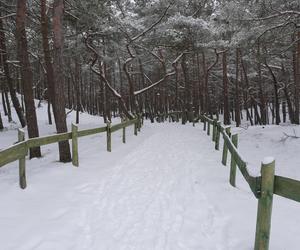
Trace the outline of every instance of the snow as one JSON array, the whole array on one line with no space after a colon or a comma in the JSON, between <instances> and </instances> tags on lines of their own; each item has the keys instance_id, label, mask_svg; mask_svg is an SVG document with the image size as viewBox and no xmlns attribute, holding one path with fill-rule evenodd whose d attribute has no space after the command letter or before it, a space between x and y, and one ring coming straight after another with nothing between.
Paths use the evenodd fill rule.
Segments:
<instances>
[{"instance_id":1,"label":"snow","mask_svg":"<svg viewBox=\"0 0 300 250\"><path fill-rule=\"evenodd\" d=\"M121 249L140 250L187 250L191 249L216 250L246 250L253 249L255 233L257 202L240 173L237 173L237 189L229 185L229 168L221 165L222 151L214 151L214 145L198 123L194 128L191 124L184 125L172 123L156 124L146 122L138 136L133 136L133 127L127 128L127 144L121 143L121 132L114 133L112 137L112 153L106 152L106 134L101 134L79 138L79 168L73 167L71 163L63 164L58 162L57 145L53 144L42 148L43 158L27 161L27 189L21 190L18 186L18 174L17 163L12 163L0 169L0 233L1 249L10 250L117 250ZM297 139L289 138L282 143L282 132L290 133L294 128L298 133L298 127L290 126L268 126L233 130L239 133L239 149L249 164L249 168L254 172L260 169L261 160L267 155L276 155L276 171L287 173L293 178L300 176L299 161L294 153L299 149ZM279 250L284 249L297 250L299 244L300 204L275 195L273 210L270 249ZM16 125L5 125L9 128L0 134L0 147L6 147L16 140ZM38 110L41 135L54 133L54 127L46 124L46 105ZM95 127L103 124L102 118L82 114L80 127ZM68 118L68 124L75 120L73 112Z\"/></svg>"},{"instance_id":2,"label":"snow","mask_svg":"<svg viewBox=\"0 0 300 250\"><path fill-rule=\"evenodd\" d=\"M275 158L271 156L267 156L269 157L265 157L262 162L263 165L268 165L275 161Z\"/></svg>"},{"instance_id":3,"label":"snow","mask_svg":"<svg viewBox=\"0 0 300 250\"><path fill-rule=\"evenodd\" d=\"M288 137L285 135L300 135L300 126L294 125L287 125L283 124L278 126L274 125L262 126L251 126L246 129L244 128L234 128L232 131L239 134L239 152L245 157L251 172L254 175L259 175L262 161L267 156L271 156L275 158L275 174L295 179L300 180L300 160L299 153L300 149L299 138Z\"/></svg>"}]
</instances>

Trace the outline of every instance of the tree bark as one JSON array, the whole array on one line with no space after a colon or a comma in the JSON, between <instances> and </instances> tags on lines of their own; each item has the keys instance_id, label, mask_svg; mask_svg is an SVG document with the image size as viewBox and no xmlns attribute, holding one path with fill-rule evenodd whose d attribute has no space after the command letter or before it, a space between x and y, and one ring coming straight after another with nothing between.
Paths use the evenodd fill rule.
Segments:
<instances>
[{"instance_id":1,"label":"tree bark","mask_svg":"<svg viewBox=\"0 0 300 250\"><path fill-rule=\"evenodd\" d=\"M3 130L4 128L2 119L1 112L0 113L0 130Z\"/></svg>"},{"instance_id":2,"label":"tree bark","mask_svg":"<svg viewBox=\"0 0 300 250\"><path fill-rule=\"evenodd\" d=\"M297 32L297 38L295 39L298 39L296 49L293 54L293 62L294 80L294 99L295 111L294 120L296 124L299 124L300 122L299 118L300 106L299 99L300 99L299 95L300 89L300 31Z\"/></svg>"},{"instance_id":3,"label":"tree bark","mask_svg":"<svg viewBox=\"0 0 300 250\"><path fill-rule=\"evenodd\" d=\"M182 67L183 74L185 86L185 112L187 112L187 118L189 122L192 122L193 120L193 105L192 86L191 81L189 78L188 66L187 63L186 55L185 53L182 57L181 67Z\"/></svg>"},{"instance_id":4,"label":"tree bark","mask_svg":"<svg viewBox=\"0 0 300 250\"><path fill-rule=\"evenodd\" d=\"M8 55L6 45L6 41L3 24L3 21L4 20L0 19L0 51L3 61L3 66L4 74L6 78L7 84L10 94L12 102L12 103L17 114L17 115L22 127L26 127L26 122L24 114L18 98L16 92L16 90L14 86L13 81L10 74L9 66L7 62L8 58Z\"/></svg>"},{"instance_id":5,"label":"tree bark","mask_svg":"<svg viewBox=\"0 0 300 250\"><path fill-rule=\"evenodd\" d=\"M222 54L222 59L223 77L223 90L224 114L224 123L225 125L229 125L230 123L230 119L228 95L228 85L227 68L227 53L225 50Z\"/></svg>"},{"instance_id":6,"label":"tree bark","mask_svg":"<svg viewBox=\"0 0 300 250\"><path fill-rule=\"evenodd\" d=\"M244 77L245 81L245 85L246 89L244 93L245 97L245 107L247 114L248 119L250 120L250 124L252 125L254 124L253 121L252 108L250 104L251 110L251 115L248 109L248 96L250 96L249 100L250 99L252 99L251 94L250 92L249 94L249 81L245 64L243 59L242 58L242 52L243 51L239 50L240 54L241 64L242 70Z\"/></svg>"},{"instance_id":7,"label":"tree bark","mask_svg":"<svg viewBox=\"0 0 300 250\"><path fill-rule=\"evenodd\" d=\"M261 49L260 42L260 41L258 41L257 48L257 65L258 81L260 105L261 117L261 121L263 125L266 125L267 123L267 112L265 96L264 91L262 80L261 60L260 47Z\"/></svg>"},{"instance_id":8,"label":"tree bark","mask_svg":"<svg viewBox=\"0 0 300 250\"><path fill-rule=\"evenodd\" d=\"M275 112L273 111L275 114L276 125L279 125L280 123L280 108L278 92L278 82L276 77L273 71L269 65L268 64L266 60L265 63L265 64L269 71L273 80L274 96L274 104Z\"/></svg>"},{"instance_id":9,"label":"tree bark","mask_svg":"<svg viewBox=\"0 0 300 250\"><path fill-rule=\"evenodd\" d=\"M53 64L54 82L53 80L54 86L53 90L54 96L54 114L57 132L62 133L67 132L66 116L65 109L64 81L63 66L63 29L62 22L63 18L64 8L64 0L55 0L53 4L53 25L54 57ZM59 143L60 162L71 162L70 146L68 141L64 141Z\"/></svg>"},{"instance_id":10,"label":"tree bark","mask_svg":"<svg viewBox=\"0 0 300 250\"><path fill-rule=\"evenodd\" d=\"M235 88L236 92L235 105L235 116L236 126L239 127L241 123L240 105L240 94L239 77L239 49L236 49L236 84Z\"/></svg>"},{"instance_id":11,"label":"tree bark","mask_svg":"<svg viewBox=\"0 0 300 250\"><path fill-rule=\"evenodd\" d=\"M21 78L23 86L24 92L24 96L26 116L28 131L29 138L39 137L38 125L37 120L34 100L33 91L33 77L29 59L27 42L25 26L26 20L26 0L18 0L17 5L16 30L17 45L18 55L21 66ZM30 158L36 157L40 157L41 155L40 147L30 148Z\"/></svg>"}]
</instances>

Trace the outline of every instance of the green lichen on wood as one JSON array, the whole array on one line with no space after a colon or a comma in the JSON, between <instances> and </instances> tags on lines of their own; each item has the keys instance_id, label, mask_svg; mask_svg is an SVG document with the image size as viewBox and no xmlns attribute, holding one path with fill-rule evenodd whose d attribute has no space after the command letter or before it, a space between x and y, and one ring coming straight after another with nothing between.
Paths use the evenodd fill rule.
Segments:
<instances>
[{"instance_id":1,"label":"green lichen on wood","mask_svg":"<svg viewBox=\"0 0 300 250\"><path fill-rule=\"evenodd\" d=\"M229 181L231 185L235 187L236 185L236 164L235 157L231 157L230 175L230 177ZM231 138L233 144L237 149L238 143L238 134L233 134Z\"/></svg>"},{"instance_id":2,"label":"green lichen on wood","mask_svg":"<svg viewBox=\"0 0 300 250\"><path fill-rule=\"evenodd\" d=\"M73 166L79 167L77 166L79 166L78 147L78 126L76 126L76 125L72 123L72 162Z\"/></svg>"},{"instance_id":3,"label":"green lichen on wood","mask_svg":"<svg viewBox=\"0 0 300 250\"><path fill-rule=\"evenodd\" d=\"M262 164L261 169L261 193L260 197L258 201L257 218L256 228L255 245L255 250L268 250L269 248L270 233L271 225L272 204L273 202L274 180L275 165L275 161L267 164Z\"/></svg>"},{"instance_id":4,"label":"green lichen on wood","mask_svg":"<svg viewBox=\"0 0 300 250\"><path fill-rule=\"evenodd\" d=\"M223 148L222 159L222 163L225 167L227 164L227 160L228 148L227 146L228 142L226 142L226 133L227 135L230 134L230 127L229 127L225 129L225 132L223 132L223 137L224 141Z\"/></svg>"},{"instance_id":5,"label":"green lichen on wood","mask_svg":"<svg viewBox=\"0 0 300 250\"><path fill-rule=\"evenodd\" d=\"M275 194L281 196L295 201L300 202L300 181L284 177L280 176L275 176L274 191Z\"/></svg>"},{"instance_id":6,"label":"green lichen on wood","mask_svg":"<svg viewBox=\"0 0 300 250\"><path fill-rule=\"evenodd\" d=\"M107 151L110 152L111 152L111 123L108 122L107 125L107 130L106 128L107 134Z\"/></svg>"},{"instance_id":7,"label":"green lichen on wood","mask_svg":"<svg viewBox=\"0 0 300 250\"><path fill-rule=\"evenodd\" d=\"M27 187L26 176L26 158L25 158L27 154L28 149L27 148L26 144L24 144L24 152L23 156L19 158L19 184L21 189L25 189ZM18 129L18 142L24 142L25 140L25 134L23 130L22 129Z\"/></svg>"},{"instance_id":8,"label":"green lichen on wood","mask_svg":"<svg viewBox=\"0 0 300 250\"><path fill-rule=\"evenodd\" d=\"M221 126L221 122L217 122L217 126L216 124L217 128L216 133L215 146L215 150L219 150L220 137L221 131L220 133Z\"/></svg>"}]
</instances>

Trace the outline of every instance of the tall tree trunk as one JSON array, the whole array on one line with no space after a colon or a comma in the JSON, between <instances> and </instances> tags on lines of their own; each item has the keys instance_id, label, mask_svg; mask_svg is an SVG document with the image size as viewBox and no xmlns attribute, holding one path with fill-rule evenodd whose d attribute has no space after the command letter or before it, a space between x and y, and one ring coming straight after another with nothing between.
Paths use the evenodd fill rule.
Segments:
<instances>
[{"instance_id":1,"label":"tall tree trunk","mask_svg":"<svg viewBox=\"0 0 300 250\"><path fill-rule=\"evenodd\" d=\"M81 104L80 97L80 74L81 70L80 69L81 67L78 59L78 55L76 55L75 58L75 79L76 97L76 123L79 124L79 117Z\"/></svg>"},{"instance_id":2,"label":"tall tree trunk","mask_svg":"<svg viewBox=\"0 0 300 250\"><path fill-rule=\"evenodd\" d=\"M39 137L38 125L37 120L34 100L33 95L33 87L32 83L33 81L33 77L31 68L29 60L28 49L26 34L25 26L26 18L26 0L18 0L17 5L16 29L16 33L18 54L21 66L21 76L24 92L24 96L26 115L27 124L28 128L28 132L29 138ZM36 157L40 157L41 155L40 147L30 148L30 158Z\"/></svg>"},{"instance_id":3,"label":"tall tree trunk","mask_svg":"<svg viewBox=\"0 0 300 250\"><path fill-rule=\"evenodd\" d=\"M286 102L282 102L282 106L283 120L284 124L286 121Z\"/></svg>"},{"instance_id":4,"label":"tall tree trunk","mask_svg":"<svg viewBox=\"0 0 300 250\"><path fill-rule=\"evenodd\" d=\"M236 49L236 84L235 88L236 92L235 103L235 116L236 126L239 127L241 123L240 105L240 95L239 78L239 49Z\"/></svg>"},{"instance_id":5,"label":"tall tree trunk","mask_svg":"<svg viewBox=\"0 0 300 250\"><path fill-rule=\"evenodd\" d=\"M8 55L6 47L6 41L3 24L3 20L1 18L0 20L0 52L2 55L3 65L4 75L5 75L10 94L13 105L18 117L22 127L26 127L26 122L24 114L18 98L16 92L13 81L11 77L8 62Z\"/></svg>"},{"instance_id":6,"label":"tall tree trunk","mask_svg":"<svg viewBox=\"0 0 300 250\"><path fill-rule=\"evenodd\" d=\"M66 116L65 109L64 81L63 66L63 53L62 55L63 47L63 27L62 22L64 10L64 0L54 0L53 7L53 25L54 57L53 64L54 82L54 86L53 90L54 96L54 113L57 133L62 133L67 132ZM68 141L59 142L59 146L60 162L67 162L71 161L70 147Z\"/></svg>"},{"instance_id":7,"label":"tall tree trunk","mask_svg":"<svg viewBox=\"0 0 300 250\"><path fill-rule=\"evenodd\" d=\"M268 64L266 60L265 63L265 64L268 69L271 76L273 80L274 96L274 105L273 109L275 109L275 112L273 111L275 114L276 125L279 125L280 123L280 108L278 92L278 84L277 79L273 71L269 65Z\"/></svg>"},{"instance_id":8,"label":"tall tree trunk","mask_svg":"<svg viewBox=\"0 0 300 250\"><path fill-rule=\"evenodd\" d=\"M129 96L128 94L129 100L129 109L131 113L135 114L137 112L136 101L135 103L134 86L133 81L131 76L129 72L130 64L130 62L133 60L128 59L123 65L123 71L124 71L127 78L129 89Z\"/></svg>"},{"instance_id":9,"label":"tall tree trunk","mask_svg":"<svg viewBox=\"0 0 300 250\"><path fill-rule=\"evenodd\" d=\"M48 116L49 124L52 124L51 111L51 104L52 106L52 111L54 108L54 91L53 93L54 84L53 82L54 76L49 45L48 32L48 22L46 12L46 0L41 0L41 25L42 43L45 63L47 88L48 88L47 92L48 100Z\"/></svg>"},{"instance_id":10,"label":"tall tree trunk","mask_svg":"<svg viewBox=\"0 0 300 250\"><path fill-rule=\"evenodd\" d=\"M12 122L12 117L10 103L7 91L5 90L4 94L6 102L8 120L10 122Z\"/></svg>"},{"instance_id":11,"label":"tall tree trunk","mask_svg":"<svg viewBox=\"0 0 300 250\"><path fill-rule=\"evenodd\" d=\"M7 106L9 105L6 105L6 99L4 93L4 89L2 89L2 96L1 94L2 98L2 104L5 117L7 114L8 116Z\"/></svg>"},{"instance_id":12,"label":"tall tree trunk","mask_svg":"<svg viewBox=\"0 0 300 250\"><path fill-rule=\"evenodd\" d=\"M202 61L203 71L204 77L203 75L204 81L203 92L203 109L204 113L208 113L210 109L209 107L210 105L208 89L208 74L206 66L206 59L205 54L206 53L202 52Z\"/></svg>"},{"instance_id":13,"label":"tall tree trunk","mask_svg":"<svg viewBox=\"0 0 300 250\"><path fill-rule=\"evenodd\" d=\"M185 107L187 114L187 118L189 122L192 122L193 120L193 103L192 88L192 84L189 78L189 72L187 62L186 54L185 53L182 57L182 61L181 65L183 73L185 86Z\"/></svg>"},{"instance_id":14,"label":"tall tree trunk","mask_svg":"<svg viewBox=\"0 0 300 250\"><path fill-rule=\"evenodd\" d=\"M1 111L0 114L0 130L3 130L4 128L2 119L1 115Z\"/></svg>"},{"instance_id":15,"label":"tall tree trunk","mask_svg":"<svg viewBox=\"0 0 300 250\"><path fill-rule=\"evenodd\" d=\"M264 91L262 79L261 60L261 55L260 50L261 46L260 45L260 41L258 41L257 46L257 66L258 78L259 92L260 106L261 116L261 120L262 124L266 125L267 123L267 112L265 96Z\"/></svg>"},{"instance_id":16,"label":"tall tree trunk","mask_svg":"<svg viewBox=\"0 0 300 250\"><path fill-rule=\"evenodd\" d=\"M285 84L284 88L283 88L287 103L288 108L289 118L291 123L295 123L294 116L294 111L292 106L292 102L290 97L289 94L288 88Z\"/></svg>"},{"instance_id":17,"label":"tall tree trunk","mask_svg":"<svg viewBox=\"0 0 300 250\"><path fill-rule=\"evenodd\" d=\"M229 125L230 123L230 116L228 96L228 84L227 67L227 53L225 50L222 54L222 59L223 77L223 93L224 111L224 123L225 125Z\"/></svg>"},{"instance_id":18,"label":"tall tree trunk","mask_svg":"<svg viewBox=\"0 0 300 250\"><path fill-rule=\"evenodd\" d=\"M247 114L248 120L249 118L250 122L251 125L255 124L253 122L253 110L251 106L250 104L251 110L251 115L248 108L248 96L250 96L249 100L250 99L252 99L251 94L250 92L249 94L249 81L245 64L243 59L242 58L242 52L243 51L239 50L240 54L240 56L242 71L244 76L245 82L245 86L246 88L244 93L245 97L245 107Z\"/></svg>"},{"instance_id":19,"label":"tall tree trunk","mask_svg":"<svg viewBox=\"0 0 300 250\"><path fill-rule=\"evenodd\" d=\"M198 105L197 110L198 110L197 114L199 114L203 112L203 89L202 85L203 79L203 73L201 76L200 62L199 53L196 54L197 68L198 84L198 96L199 100L198 101Z\"/></svg>"},{"instance_id":20,"label":"tall tree trunk","mask_svg":"<svg viewBox=\"0 0 300 250\"><path fill-rule=\"evenodd\" d=\"M299 119L300 105L299 101L300 97L299 98L300 86L300 31L297 32L297 38L295 39L298 39L296 49L293 54L293 62L294 80L294 93L295 111L294 120L296 124L299 124L300 123Z\"/></svg>"}]
</instances>

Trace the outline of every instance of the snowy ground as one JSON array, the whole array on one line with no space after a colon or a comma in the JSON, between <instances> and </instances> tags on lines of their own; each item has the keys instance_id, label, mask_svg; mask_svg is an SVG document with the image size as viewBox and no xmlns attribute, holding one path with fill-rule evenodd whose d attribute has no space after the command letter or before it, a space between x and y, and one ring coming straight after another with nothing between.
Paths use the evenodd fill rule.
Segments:
<instances>
[{"instance_id":1,"label":"snowy ground","mask_svg":"<svg viewBox=\"0 0 300 250\"><path fill-rule=\"evenodd\" d=\"M220 164L221 152L216 152L210 138L206 136L199 124L194 127L190 125L170 124L151 124L146 122L139 136L133 136L133 127L127 130L127 143L122 145L120 132L113 134L112 153L106 152L105 134L86 137L79 140L79 155L80 167L76 168L69 164L57 163L57 145L43 147L43 158L27 161L27 177L28 187L25 191L18 188L18 166L14 163L0 169L0 249L7 250L117 250L121 249L152 250L187 250L191 249L216 250L253 250L255 230L257 202L240 175L238 175L238 188L233 188L228 184L229 169ZM300 179L299 161L296 153L299 148L297 139L289 139L284 142L280 141L284 131L293 133L293 128L299 131L298 127L272 127L257 127L239 130L240 150L254 173L259 171L260 162L264 156L272 155L276 157L277 174ZM299 250L300 204L275 196L274 201L270 250ZM16 130L10 127L7 131L0 133L0 148L11 144L16 136ZM82 120L85 127L95 127L103 123L102 119L85 115ZM42 108L39 113L42 134L54 133L54 129L43 120L45 116ZM69 122L74 119L70 115Z\"/></svg>"}]
</instances>

